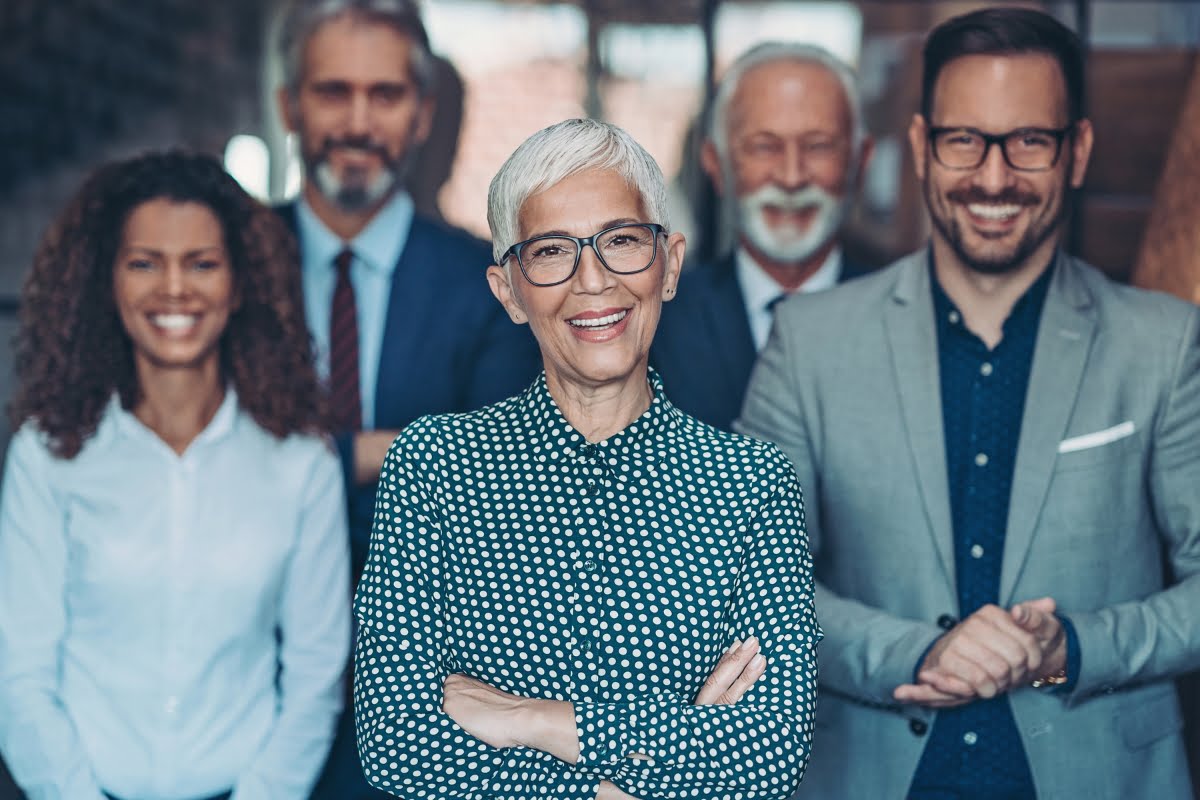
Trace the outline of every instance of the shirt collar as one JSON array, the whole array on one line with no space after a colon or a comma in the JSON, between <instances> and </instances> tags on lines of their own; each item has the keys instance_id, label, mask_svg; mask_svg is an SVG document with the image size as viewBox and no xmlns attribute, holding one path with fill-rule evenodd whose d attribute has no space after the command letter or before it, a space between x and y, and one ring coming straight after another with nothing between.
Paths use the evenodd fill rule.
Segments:
<instances>
[{"instance_id":1,"label":"shirt collar","mask_svg":"<svg viewBox=\"0 0 1200 800\"><path fill-rule=\"evenodd\" d=\"M224 398L213 417L205 427L189 445L186 452L190 452L199 445L220 440L234 431L239 411L237 395L233 385L227 385ZM165 443L132 413L123 407L118 393L114 392L104 413L104 419L111 422L114 431L117 435L151 439L165 447Z\"/></svg>"},{"instance_id":2,"label":"shirt collar","mask_svg":"<svg viewBox=\"0 0 1200 800\"><path fill-rule=\"evenodd\" d=\"M1015 331L1036 331L1051 281L1059 258L1055 253L1047 267L1014 305L1002 327L1004 338L1009 338L1009 334ZM929 274L935 312L939 327L948 321L952 321L953 327L965 329L960 311L941 285L937 276L932 248L930 248L928 262Z\"/></svg>"},{"instance_id":3,"label":"shirt collar","mask_svg":"<svg viewBox=\"0 0 1200 800\"><path fill-rule=\"evenodd\" d=\"M357 261L386 276L394 272L406 244L414 215L414 204L410 195L401 189L376 212L365 228L349 243L344 242L323 223L302 195L297 202L297 224L299 243L306 264L330 264L341 250L348 245L354 252Z\"/></svg>"},{"instance_id":4,"label":"shirt collar","mask_svg":"<svg viewBox=\"0 0 1200 800\"><path fill-rule=\"evenodd\" d=\"M651 459L657 460L661 451L669 446L665 443L684 421L684 415L664 396L662 378L650 367L648 377L653 397L648 409L624 429L601 442L591 443L565 419L549 391L544 371L518 399L521 416L531 428L536 454L539 458L571 458L579 456L593 456L603 460L619 471L625 471Z\"/></svg>"},{"instance_id":5,"label":"shirt collar","mask_svg":"<svg viewBox=\"0 0 1200 800\"><path fill-rule=\"evenodd\" d=\"M769 304L785 290L764 270L744 247L739 247L735 254L735 261L737 276L746 306L749 310L766 310ZM795 291L799 293L807 293L831 288L837 284L842 272L842 250L836 245L830 252L819 268Z\"/></svg>"}]
</instances>

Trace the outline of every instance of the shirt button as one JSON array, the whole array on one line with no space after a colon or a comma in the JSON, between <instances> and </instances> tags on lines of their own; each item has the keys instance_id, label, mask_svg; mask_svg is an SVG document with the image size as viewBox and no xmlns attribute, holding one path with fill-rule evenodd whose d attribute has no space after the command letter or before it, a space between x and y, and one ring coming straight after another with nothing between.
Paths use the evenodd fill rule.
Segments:
<instances>
[{"instance_id":1,"label":"shirt button","mask_svg":"<svg viewBox=\"0 0 1200 800\"><path fill-rule=\"evenodd\" d=\"M973 558L977 559L981 558L984 554L984 548L978 544L974 544L970 549L970 554Z\"/></svg>"},{"instance_id":2,"label":"shirt button","mask_svg":"<svg viewBox=\"0 0 1200 800\"><path fill-rule=\"evenodd\" d=\"M955 310L951 310L948 315L949 322L953 324L959 323L960 319L960 314Z\"/></svg>"},{"instance_id":3,"label":"shirt button","mask_svg":"<svg viewBox=\"0 0 1200 800\"><path fill-rule=\"evenodd\" d=\"M583 570L590 572L596 571L598 565L595 560L590 558L583 561L582 566Z\"/></svg>"},{"instance_id":4,"label":"shirt button","mask_svg":"<svg viewBox=\"0 0 1200 800\"><path fill-rule=\"evenodd\" d=\"M986 377L991 375L993 371L993 365L989 362L984 362L980 367L980 374Z\"/></svg>"},{"instance_id":5,"label":"shirt button","mask_svg":"<svg viewBox=\"0 0 1200 800\"><path fill-rule=\"evenodd\" d=\"M963 741L966 745L971 746L975 745L978 739L978 737L976 733L972 731L967 731L963 736Z\"/></svg>"},{"instance_id":6,"label":"shirt button","mask_svg":"<svg viewBox=\"0 0 1200 800\"><path fill-rule=\"evenodd\" d=\"M580 650L584 653L590 653L593 647L592 643L590 639L583 639L580 643Z\"/></svg>"},{"instance_id":7,"label":"shirt button","mask_svg":"<svg viewBox=\"0 0 1200 800\"><path fill-rule=\"evenodd\" d=\"M949 614L941 614L935 623L943 630L950 630L957 625L958 621L955 617Z\"/></svg>"},{"instance_id":8,"label":"shirt button","mask_svg":"<svg viewBox=\"0 0 1200 800\"><path fill-rule=\"evenodd\" d=\"M989 459L986 453L979 453L974 457L974 462L977 466L982 467L987 466Z\"/></svg>"},{"instance_id":9,"label":"shirt button","mask_svg":"<svg viewBox=\"0 0 1200 800\"><path fill-rule=\"evenodd\" d=\"M912 719L909 724L910 730L914 735L919 737L924 736L928 728L927 723L919 719Z\"/></svg>"}]
</instances>

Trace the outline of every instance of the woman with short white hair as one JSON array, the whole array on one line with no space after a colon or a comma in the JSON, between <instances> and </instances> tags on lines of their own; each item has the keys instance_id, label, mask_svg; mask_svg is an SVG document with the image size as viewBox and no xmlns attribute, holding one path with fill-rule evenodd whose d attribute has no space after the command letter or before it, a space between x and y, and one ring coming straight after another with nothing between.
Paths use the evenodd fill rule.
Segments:
<instances>
[{"instance_id":1,"label":"woman with short white hair","mask_svg":"<svg viewBox=\"0 0 1200 800\"><path fill-rule=\"evenodd\" d=\"M789 798L798 786L809 753L815 696L817 627L800 489L791 466L775 446L711 428L674 408L647 362L662 303L674 294L685 247L682 235L669 233L663 176L652 158L624 130L592 120L569 120L536 133L511 156L490 185L489 210L496 260L487 280L514 322L532 326L546 370L524 394L469 414L425 417L410 425L393 444L383 468L368 566L359 589L355 701L360 753L370 782L399 796L428 798Z\"/></svg>"}]
</instances>

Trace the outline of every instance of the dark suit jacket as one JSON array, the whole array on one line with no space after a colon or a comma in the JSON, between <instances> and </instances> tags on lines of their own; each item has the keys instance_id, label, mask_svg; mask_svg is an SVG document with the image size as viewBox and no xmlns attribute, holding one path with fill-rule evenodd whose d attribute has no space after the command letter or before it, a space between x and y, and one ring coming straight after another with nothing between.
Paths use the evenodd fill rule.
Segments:
<instances>
[{"instance_id":1,"label":"dark suit jacket","mask_svg":"<svg viewBox=\"0 0 1200 800\"><path fill-rule=\"evenodd\" d=\"M742 292L736 276L735 259L732 254L719 261L695 265L685 270L675 299L663 305L662 316L651 348L651 363L663 378L665 394L682 410L718 428L729 430L740 411L756 353ZM843 260L840 282L846 281L867 273L870 269Z\"/></svg>"},{"instance_id":2,"label":"dark suit jacket","mask_svg":"<svg viewBox=\"0 0 1200 800\"><path fill-rule=\"evenodd\" d=\"M538 347L527 327L513 324L486 284L485 269L493 261L489 245L460 230L416 216L392 280L375 396L375 429L401 429L418 417L428 414L469 411L519 393L531 383L542 366ZM353 479L353 433L337 431L336 440L345 473L350 521L352 561L357 570L365 563L377 485L356 486ZM294 203L276 209L295 232L296 228Z\"/></svg>"}]
</instances>

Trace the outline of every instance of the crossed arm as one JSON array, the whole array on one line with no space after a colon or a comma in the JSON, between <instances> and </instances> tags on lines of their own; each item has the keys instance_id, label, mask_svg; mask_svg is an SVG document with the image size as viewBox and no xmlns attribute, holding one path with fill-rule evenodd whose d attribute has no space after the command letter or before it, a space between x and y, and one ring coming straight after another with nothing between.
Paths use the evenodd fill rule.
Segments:
<instances>
[{"instance_id":1,"label":"crossed arm","mask_svg":"<svg viewBox=\"0 0 1200 800\"><path fill-rule=\"evenodd\" d=\"M728 611L729 634L745 641L720 659L694 698L665 692L613 702L576 702L519 697L447 669L449 639L438 571L430 566L442 563L441 520L430 499L435 493L404 452L406 432L393 448L384 467L371 557L356 601L360 623L355 680L356 719L360 752L368 779L381 789L425 792L432 798L464 798L482 790L519 798L544 793L548 786L563 800L621 797L618 786L642 799L740 793L745 798L790 797L806 764L816 678L815 645L820 636L813 613L811 572L795 475L786 468L787 486L777 486L749 526L747 548ZM787 462L771 447L771 472L782 479Z\"/></svg>"}]
</instances>

